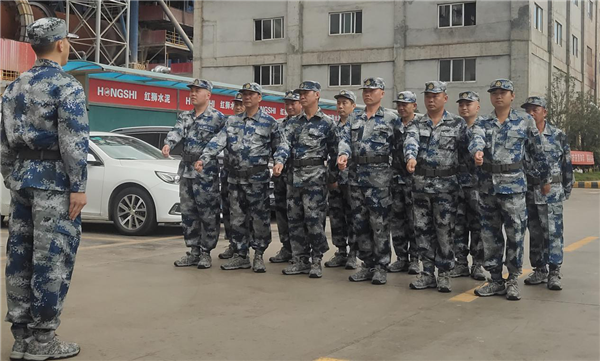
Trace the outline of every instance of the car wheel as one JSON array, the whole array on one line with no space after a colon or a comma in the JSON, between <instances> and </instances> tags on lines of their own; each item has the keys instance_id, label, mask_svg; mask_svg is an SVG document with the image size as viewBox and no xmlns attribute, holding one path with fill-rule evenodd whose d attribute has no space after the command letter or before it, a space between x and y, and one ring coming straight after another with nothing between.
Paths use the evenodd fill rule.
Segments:
<instances>
[{"instance_id":1,"label":"car wheel","mask_svg":"<svg viewBox=\"0 0 600 361\"><path fill-rule=\"evenodd\" d=\"M112 213L113 223L120 233L132 236L140 236L148 234L157 227L155 209L153 200L147 192L137 187L129 187L120 191L114 198Z\"/></svg>"}]
</instances>

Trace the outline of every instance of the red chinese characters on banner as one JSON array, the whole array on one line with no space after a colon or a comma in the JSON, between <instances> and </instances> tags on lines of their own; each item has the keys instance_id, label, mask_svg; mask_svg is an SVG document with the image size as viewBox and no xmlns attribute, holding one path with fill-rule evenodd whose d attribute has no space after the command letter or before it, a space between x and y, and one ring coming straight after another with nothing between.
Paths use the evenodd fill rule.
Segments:
<instances>
[{"instance_id":1,"label":"red chinese characters on banner","mask_svg":"<svg viewBox=\"0 0 600 361\"><path fill-rule=\"evenodd\" d=\"M582 151L571 151L571 157L573 166L574 165L594 165L594 156L592 152Z\"/></svg>"},{"instance_id":2,"label":"red chinese characters on banner","mask_svg":"<svg viewBox=\"0 0 600 361\"><path fill-rule=\"evenodd\" d=\"M158 87L128 83L90 78L89 83L88 99L90 103L112 104L136 107L161 109L170 110L177 110L177 89Z\"/></svg>"}]
</instances>

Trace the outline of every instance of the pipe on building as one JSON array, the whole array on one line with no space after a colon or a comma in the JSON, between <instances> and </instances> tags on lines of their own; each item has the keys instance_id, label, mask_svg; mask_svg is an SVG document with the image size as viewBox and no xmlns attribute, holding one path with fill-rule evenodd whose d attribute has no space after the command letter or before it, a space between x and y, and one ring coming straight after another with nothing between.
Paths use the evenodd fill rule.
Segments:
<instances>
[{"instance_id":1,"label":"pipe on building","mask_svg":"<svg viewBox=\"0 0 600 361\"><path fill-rule=\"evenodd\" d=\"M162 6L163 10L175 27L175 28L183 40L186 44L189 50L193 53L193 45L189 38L179 23L175 18L173 14L167 5L164 0L158 0L158 3Z\"/></svg>"},{"instance_id":2,"label":"pipe on building","mask_svg":"<svg viewBox=\"0 0 600 361\"><path fill-rule=\"evenodd\" d=\"M130 3L130 20L129 27L130 25L129 34L129 43L131 54L130 58L132 63L138 63L138 43L139 39L138 35L139 27L139 4L138 0L131 0Z\"/></svg>"},{"instance_id":3,"label":"pipe on building","mask_svg":"<svg viewBox=\"0 0 600 361\"><path fill-rule=\"evenodd\" d=\"M20 27L19 32L19 41L23 42L27 42L27 32L26 30L27 26L35 21L31 7L28 0L13 0L18 10Z\"/></svg>"}]
</instances>

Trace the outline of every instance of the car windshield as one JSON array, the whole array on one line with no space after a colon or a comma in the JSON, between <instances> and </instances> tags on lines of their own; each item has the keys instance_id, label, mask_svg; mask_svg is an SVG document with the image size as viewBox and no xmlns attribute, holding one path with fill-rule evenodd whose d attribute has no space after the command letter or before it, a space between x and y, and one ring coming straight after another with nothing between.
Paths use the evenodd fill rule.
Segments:
<instances>
[{"instance_id":1,"label":"car windshield","mask_svg":"<svg viewBox=\"0 0 600 361\"><path fill-rule=\"evenodd\" d=\"M114 136L93 136L89 139L94 142L98 147L110 157L119 160L164 160L161 151L145 142L132 137Z\"/></svg>"}]
</instances>

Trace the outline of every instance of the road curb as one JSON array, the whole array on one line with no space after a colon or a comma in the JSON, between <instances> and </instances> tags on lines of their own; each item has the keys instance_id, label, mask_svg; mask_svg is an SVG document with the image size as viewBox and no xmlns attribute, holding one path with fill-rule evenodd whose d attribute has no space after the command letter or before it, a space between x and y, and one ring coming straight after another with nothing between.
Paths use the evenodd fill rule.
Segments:
<instances>
[{"instance_id":1,"label":"road curb","mask_svg":"<svg viewBox=\"0 0 600 361\"><path fill-rule=\"evenodd\" d=\"M600 181L576 181L574 184L574 188L593 188L597 189L600 188Z\"/></svg>"}]
</instances>

